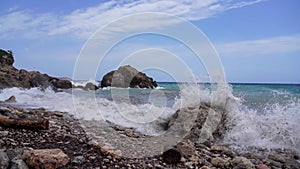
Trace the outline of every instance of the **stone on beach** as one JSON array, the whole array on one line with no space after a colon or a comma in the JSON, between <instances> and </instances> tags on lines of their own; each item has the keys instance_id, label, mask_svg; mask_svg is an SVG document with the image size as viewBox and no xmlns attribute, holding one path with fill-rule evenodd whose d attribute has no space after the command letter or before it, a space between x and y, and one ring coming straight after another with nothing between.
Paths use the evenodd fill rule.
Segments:
<instances>
[{"instance_id":1,"label":"stone on beach","mask_svg":"<svg viewBox=\"0 0 300 169\"><path fill-rule=\"evenodd\" d=\"M37 169L45 169L43 168L51 169L55 169L66 165L70 160L69 158L62 150L58 149L40 149L36 150L31 150L24 154L24 158L27 165L30 167Z\"/></svg>"}]
</instances>

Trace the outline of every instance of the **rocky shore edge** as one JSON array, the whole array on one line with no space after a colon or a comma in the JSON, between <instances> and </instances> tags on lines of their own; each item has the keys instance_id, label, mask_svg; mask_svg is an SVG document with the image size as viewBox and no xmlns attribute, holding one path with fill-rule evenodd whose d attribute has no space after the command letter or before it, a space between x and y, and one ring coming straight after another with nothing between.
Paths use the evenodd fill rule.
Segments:
<instances>
[{"instance_id":1,"label":"rocky shore edge","mask_svg":"<svg viewBox=\"0 0 300 169\"><path fill-rule=\"evenodd\" d=\"M18 69L13 66L15 60L12 51L9 50L7 51L0 49L0 89L15 87L23 88L27 89L37 87L42 89L51 88L54 90L64 89L79 88L85 90L96 90L100 88L107 87L121 87L125 88L129 87L134 88L138 87L141 88L157 88L157 83L152 79L154 78L149 77L144 73L140 72L134 68L128 65L119 67L117 70L114 70L104 75L101 82L101 86L99 86L89 82L84 86L77 86L73 84L71 78L64 78L54 77L44 73L44 74L37 71L29 71L22 69Z\"/></svg>"},{"instance_id":2,"label":"rocky shore edge","mask_svg":"<svg viewBox=\"0 0 300 169\"><path fill-rule=\"evenodd\" d=\"M179 163L171 164L164 160L161 155L151 157L137 158L127 158L122 156L122 153L109 146L109 143L104 146L100 146L90 139L86 134L78 120L64 112L48 111L42 108L38 109L24 109L19 107L15 107L10 103L0 102L0 115L16 118L45 119L49 120L50 124L49 130L32 130L0 127L0 168L26 169L27 168L71 168L128 168L174 168L207 169L211 168L215 169L220 168L250 169L255 168L259 169L300 168L299 154L291 150L284 150L280 149L272 150L253 148L253 151L241 152L225 145L219 145L213 141L200 144L190 138L183 139L178 145L182 151L182 157ZM141 135L129 129L123 129L115 126L114 128L118 133L128 137L140 137Z\"/></svg>"}]
</instances>

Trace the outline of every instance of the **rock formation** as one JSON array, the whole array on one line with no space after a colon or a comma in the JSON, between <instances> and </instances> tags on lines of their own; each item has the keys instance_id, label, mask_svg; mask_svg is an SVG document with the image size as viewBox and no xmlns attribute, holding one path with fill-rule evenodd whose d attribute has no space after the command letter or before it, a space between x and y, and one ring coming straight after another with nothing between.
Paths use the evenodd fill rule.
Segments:
<instances>
[{"instance_id":1,"label":"rock formation","mask_svg":"<svg viewBox=\"0 0 300 169\"><path fill-rule=\"evenodd\" d=\"M142 88L155 88L157 87L157 83L150 77L149 77L144 73L140 72L134 68L128 65L126 66L122 66L117 69L106 74L102 79L101 84L101 88L110 86L115 87L121 87L126 88L128 87L133 88L137 87Z\"/></svg>"},{"instance_id":2,"label":"rock formation","mask_svg":"<svg viewBox=\"0 0 300 169\"><path fill-rule=\"evenodd\" d=\"M0 49L0 89L14 87L26 88L37 87L44 89L48 87L64 89L72 88L72 84L70 80L65 79L61 78L52 77L46 74L43 74L37 71L33 71L29 72L25 70L21 69L20 70L16 69L13 65L14 61L14 59L13 55L11 51L5 51Z\"/></svg>"}]
</instances>

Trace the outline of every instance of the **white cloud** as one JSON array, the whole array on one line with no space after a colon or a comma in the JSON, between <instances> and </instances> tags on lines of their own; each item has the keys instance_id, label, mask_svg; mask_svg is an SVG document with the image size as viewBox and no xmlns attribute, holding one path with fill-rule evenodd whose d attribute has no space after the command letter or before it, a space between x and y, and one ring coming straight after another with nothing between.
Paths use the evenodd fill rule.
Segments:
<instances>
[{"instance_id":1,"label":"white cloud","mask_svg":"<svg viewBox=\"0 0 300 169\"><path fill-rule=\"evenodd\" d=\"M33 35L38 35L41 33L53 35L62 34L69 34L78 38L87 38L98 29L111 22L121 17L128 15L144 12L162 12L181 17L191 21L194 20L199 20L211 17L215 15L231 9L242 7L263 1L264 0L245 0L239 1L227 0L223 1L213 0L204 0L198 1L190 0L174 1L176 0L160 1L155 0L135 1L126 0L122 1L112 0L113 1L104 2L97 6L84 9L76 10L71 13L64 16L56 16L56 14L43 14L35 15L31 12L21 11L13 11L0 17L0 31L1 35L0 37L17 35L19 37L23 32L25 37L29 37ZM139 27L144 23L138 23ZM147 20L142 22L148 22Z\"/></svg>"},{"instance_id":2,"label":"white cloud","mask_svg":"<svg viewBox=\"0 0 300 169\"><path fill-rule=\"evenodd\" d=\"M268 54L285 53L297 51L300 51L300 35L294 35L290 36L285 36L272 38L255 40L242 41L216 44L216 47L221 56L259 56Z\"/></svg>"},{"instance_id":3,"label":"white cloud","mask_svg":"<svg viewBox=\"0 0 300 169\"><path fill-rule=\"evenodd\" d=\"M33 15L28 11L14 11L0 17L0 38L3 39L7 39L24 37L26 38L39 37L39 35L46 33L53 28L57 22L56 17L55 19L54 15L45 13L36 17Z\"/></svg>"}]
</instances>

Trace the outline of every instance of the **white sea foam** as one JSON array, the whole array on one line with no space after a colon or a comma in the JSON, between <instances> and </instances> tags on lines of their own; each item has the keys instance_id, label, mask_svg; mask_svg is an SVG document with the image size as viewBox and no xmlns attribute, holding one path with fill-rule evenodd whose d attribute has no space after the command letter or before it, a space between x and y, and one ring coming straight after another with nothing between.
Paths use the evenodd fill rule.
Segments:
<instances>
[{"instance_id":1,"label":"white sea foam","mask_svg":"<svg viewBox=\"0 0 300 169\"><path fill-rule=\"evenodd\" d=\"M286 148L295 150L300 152L300 101L295 101L297 102L292 101L288 104L283 105L277 104L267 105L264 109L260 110L251 109L247 107L240 101L236 101L227 103L227 112L226 125L229 130L225 133L225 137L222 143L239 146L244 148L253 146L256 147L260 147L269 149L276 148Z\"/></svg>"},{"instance_id":2,"label":"white sea foam","mask_svg":"<svg viewBox=\"0 0 300 169\"><path fill-rule=\"evenodd\" d=\"M99 82L98 82L94 80L90 80L86 81L71 81L71 83L75 86L82 86L82 87L86 86L87 83L91 83L97 86L99 86Z\"/></svg>"},{"instance_id":3,"label":"white sea foam","mask_svg":"<svg viewBox=\"0 0 300 169\"><path fill-rule=\"evenodd\" d=\"M222 106L225 98L226 106L223 108L227 111L226 126L228 129L224 136L223 143L240 146L257 146L267 148L290 148L300 152L300 101L294 99L288 104L281 105L277 103L265 106L265 109L251 109L244 105L242 98L237 98L232 95L232 88L228 85L224 85L214 90L190 84L191 85L184 85L180 87L180 95L176 100L172 108L163 106L151 104L140 104L136 105L124 103L116 104L116 102L104 98L94 97L93 91L74 90L80 94L73 95L65 92L55 92L50 89L44 91L34 88L25 90L17 88L11 88L0 91L0 100L4 100L13 95L17 98L17 103L27 107L43 107L49 110L63 111L75 115L77 118L101 120L107 120L125 127L133 128L145 134L154 135L159 135L162 131L158 123L162 122L172 115L178 108L189 106L197 105L201 102L209 102L214 101L216 105ZM120 113L120 109L129 114L144 117L160 117L158 121L147 123L137 123L133 120L124 117L124 114ZM110 87L100 91L111 90ZM163 92L162 89L157 91ZM155 93L151 96L155 97Z\"/></svg>"}]
</instances>

